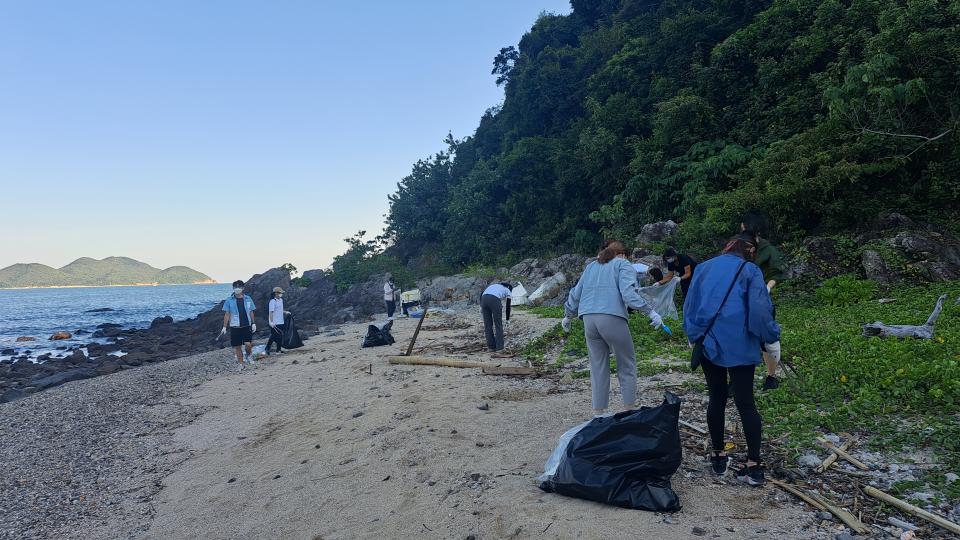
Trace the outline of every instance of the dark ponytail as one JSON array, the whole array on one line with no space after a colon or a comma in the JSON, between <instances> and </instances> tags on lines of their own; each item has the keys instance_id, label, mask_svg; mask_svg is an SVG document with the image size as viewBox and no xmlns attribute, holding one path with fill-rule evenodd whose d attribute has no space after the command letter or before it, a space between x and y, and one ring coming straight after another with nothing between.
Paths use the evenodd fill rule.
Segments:
<instances>
[{"instance_id":1,"label":"dark ponytail","mask_svg":"<svg viewBox=\"0 0 960 540\"><path fill-rule=\"evenodd\" d=\"M602 245L599 253L598 254L598 262L605 264L609 262L619 255L626 255L626 250L623 244L616 240L605 240Z\"/></svg>"}]
</instances>

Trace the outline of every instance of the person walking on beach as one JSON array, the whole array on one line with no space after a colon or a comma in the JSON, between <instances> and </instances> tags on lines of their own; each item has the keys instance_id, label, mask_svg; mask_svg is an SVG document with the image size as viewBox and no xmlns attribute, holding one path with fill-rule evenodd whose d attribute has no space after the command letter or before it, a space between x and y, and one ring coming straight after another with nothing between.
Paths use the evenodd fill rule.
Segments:
<instances>
[{"instance_id":1,"label":"person walking on beach","mask_svg":"<svg viewBox=\"0 0 960 540\"><path fill-rule=\"evenodd\" d=\"M603 414L609 405L610 379L609 357L611 350L615 353L624 411L635 408L637 379L636 360L634 344L628 323L629 318L628 309L640 311L649 317L653 327L660 328L663 324L661 317L637 291L636 269L626 260L626 250L620 241L606 240L596 260L587 266L576 285L570 292L564 306L565 316L561 324L564 331L570 332L570 317L579 317L583 320L589 356L593 411L595 415Z\"/></svg>"},{"instance_id":2,"label":"person walking on beach","mask_svg":"<svg viewBox=\"0 0 960 540\"><path fill-rule=\"evenodd\" d=\"M230 344L234 349L238 364L238 372L243 370L245 358L249 357L252 363L252 336L257 331L254 317L255 305L252 299L243 292L244 283L241 279L233 283L233 294L224 301L222 309L224 313L223 327L218 337L224 336L229 328L230 336Z\"/></svg>"},{"instance_id":3,"label":"person walking on beach","mask_svg":"<svg viewBox=\"0 0 960 540\"><path fill-rule=\"evenodd\" d=\"M762 271L767 290L772 293L775 286L784 280L785 270L785 265L783 257L779 250L764 237L767 233L769 221L764 215L752 212L744 215L741 224L741 231L755 236L757 244L755 263ZM765 344L762 353L764 363L768 372L762 387L764 391L779 388L779 380L776 375L781 357L781 346L779 340L775 343ZM774 318L776 318L776 309L774 305Z\"/></svg>"},{"instance_id":4,"label":"person walking on beach","mask_svg":"<svg viewBox=\"0 0 960 540\"><path fill-rule=\"evenodd\" d=\"M707 422L713 450L711 461L713 472L719 476L726 472L729 459L724 447L725 408L731 391L740 416L747 444L747 462L737 474L738 479L752 486L763 485L764 477L760 453L762 430L762 420L755 404L753 381L756 367L760 362L761 344L779 342L780 329L773 316L773 306L761 271L753 262L757 248L754 236L741 233L729 241L719 256L703 263L698 267L683 308L684 328L690 342L702 344L704 356L701 362L708 390Z\"/></svg>"},{"instance_id":5,"label":"person walking on beach","mask_svg":"<svg viewBox=\"0 0 960 540\"><path fill-rule=\"evenodd\" d=\"M506 321L510 320L511 306L511 297L513 285L507 282L490 284L483 292L480 299L481 314L483 319L486 343L489 350L495 352L504 349L504 336L503 327L504 299L506 304Z\"/></svg>"},{"instance_id":6,"label":"person walking on beach","mask_svg":"<svg viewBox=\"0 0 960 540\"><path fill-rule=\"evenodd\" d=\"M284 310L283 296L284 292L282 288L278 287L274 287L273 292L273 296L268 304L268 323L271 333L266 345L266 354L270 356L270 350L271 344L276 343L276 353L282 353L282 345L284 329L285 316L291 313Z\"/></svg>"},{"instance_id":7,"label":"person walking on beach","mask_svg":"<svg viewBox=\"0 0 960 540\"><path fill-rule=\"evenodd\" d=\"M388 320L393 320L396 307L396 298L398 290L395 284L393 276L388 274L387 281L384 285L384 299L386 306Z\"/></svg>"}]
</instances>

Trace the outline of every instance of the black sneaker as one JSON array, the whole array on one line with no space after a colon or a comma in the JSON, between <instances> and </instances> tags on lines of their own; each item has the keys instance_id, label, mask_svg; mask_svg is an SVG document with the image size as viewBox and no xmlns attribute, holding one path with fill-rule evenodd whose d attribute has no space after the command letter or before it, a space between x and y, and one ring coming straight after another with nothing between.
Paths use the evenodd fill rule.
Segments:
<instances>
[{"instance_id":1,"label":"black sneaker","mask_svg":"<svg viewBox=\"0 0 960 540\"><path fill-rule=\"evenodd\" d=\"M764 485L765 481L763 469L762 465L755 465L751 466L744 466L741 470L737 472L737 479L751 486L758 487Z\"/></svg>"},{"instance_id":2,"label":"black sneaker","mask_svg":"<svg viewBox=\"0 0 960 540\"><path fill-rule=\"evenodd\" d=\"M773 376L767 376L763 384L762 389L763 391L772 390L779 388L780 384L778 378Z\"/></svg>"},{"instance_id":3,"label":"black sneaker","mask_svg":"<svg viewBox=\"0 0 960 540\"><path fill-rule=\"evenodd\" d=\"M723 475L727 470L729 458L728 456L711 455L711 464L713 473L719 476Z\"/></svg>"}]
</instances>

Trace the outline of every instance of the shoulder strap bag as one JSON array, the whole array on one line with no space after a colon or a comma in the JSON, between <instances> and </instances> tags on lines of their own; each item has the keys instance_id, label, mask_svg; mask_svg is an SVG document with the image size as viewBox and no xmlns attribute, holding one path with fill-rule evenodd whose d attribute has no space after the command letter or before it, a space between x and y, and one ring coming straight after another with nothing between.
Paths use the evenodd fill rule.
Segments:
<instances>
[{"instance_id":1,"label":"shoulder strap bag","mask_svg":"<svg viewBox=\"0 0 960 540\"><path fill-rule=\"evenodd\" d=\"M707 335L712 329L722 309L739 277L747 261L742 261L732 281L715 314L706 328L703 335L695 342L691 356L690 363L691 371L695 371L706 357L704 347L704 340Z\"/></svg>"}]
</instances>

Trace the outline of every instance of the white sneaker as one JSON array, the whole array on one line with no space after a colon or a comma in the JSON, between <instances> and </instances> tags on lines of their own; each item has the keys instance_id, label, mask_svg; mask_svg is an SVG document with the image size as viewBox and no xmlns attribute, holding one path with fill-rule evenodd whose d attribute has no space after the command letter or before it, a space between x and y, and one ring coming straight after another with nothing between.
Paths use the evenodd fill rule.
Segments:
<instances>
[{"instance_id":1,"label":"white sneaker","mask_svg":"<svg viewBox=\"0 0 960 540\"><path fill-rule=\"evenodd\" d=\"M244 364L242 363L238 363L237 367L237 371L238 373L242 373L244 368Z\"/></svg>"}]
</instances>

